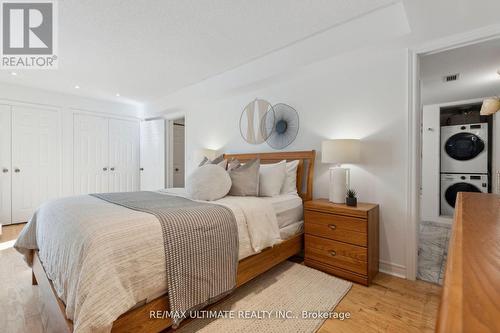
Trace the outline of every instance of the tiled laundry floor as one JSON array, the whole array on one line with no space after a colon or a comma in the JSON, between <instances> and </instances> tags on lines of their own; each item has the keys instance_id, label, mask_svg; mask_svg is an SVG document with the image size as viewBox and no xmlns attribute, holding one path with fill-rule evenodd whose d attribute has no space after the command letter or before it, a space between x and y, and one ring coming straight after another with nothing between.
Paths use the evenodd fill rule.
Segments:
<instances>
[{"instance_id":1,"label":"tiled laundry floor","mask_svg":"<svg viewBox=\"0 0 500 333\"><path fill-rule=\"evenodd\" d=\"M448 251L448 244L452 226L444 224L424 221L420 223L419 241L418 260L418 269L417 278L422 280L439 284L443 284L444 273Z\"/></svg>"}]
</instances>

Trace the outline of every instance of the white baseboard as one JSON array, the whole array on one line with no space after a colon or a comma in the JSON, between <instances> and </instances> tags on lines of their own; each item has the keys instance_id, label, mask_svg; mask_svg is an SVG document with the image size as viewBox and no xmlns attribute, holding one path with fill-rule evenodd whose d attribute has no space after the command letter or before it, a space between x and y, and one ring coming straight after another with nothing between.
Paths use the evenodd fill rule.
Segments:
<instances>
[{"instance_id":1,"label":"white baseboard","mask_svg":"<svg viewBox=\"0 0 500 333\"><path fill-rule=\"evenodd\" d=\"M384 273L402 278L406 279L406 267L402 265L392 263L381 260L379 260L379 271Z\"/></svg>"}]
</instances>

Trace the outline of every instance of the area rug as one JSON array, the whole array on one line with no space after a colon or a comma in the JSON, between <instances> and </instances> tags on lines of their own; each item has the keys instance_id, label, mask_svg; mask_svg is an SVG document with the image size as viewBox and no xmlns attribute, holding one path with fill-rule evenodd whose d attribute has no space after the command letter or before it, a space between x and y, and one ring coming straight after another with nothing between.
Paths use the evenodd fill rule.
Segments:
<instances>
[{"instance_id":1,"label":"area rug","mask_svg":"<svg viewBox=\"0 0 500 333\"><path fill-rule=\"evenodd\" d=\"M195 319L191 320L185 325L175 331L184 333L193 332L211 333L216 332L250 332L254 333L265 332L315 332L327 318L334 318L338 315L333 310L350 289L353 283L335 277L303 265L286 261L268 272L237 289L229 298L204 311L192 314Z\"/></svg>"}]
</instances>

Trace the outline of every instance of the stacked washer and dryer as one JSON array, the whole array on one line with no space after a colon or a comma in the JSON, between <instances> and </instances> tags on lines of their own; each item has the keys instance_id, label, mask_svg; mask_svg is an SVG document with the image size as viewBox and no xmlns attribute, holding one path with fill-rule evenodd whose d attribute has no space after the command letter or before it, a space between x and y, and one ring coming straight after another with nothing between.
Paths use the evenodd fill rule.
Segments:
<instances>
[{"instance_id":1,"label":"stacked washer and dryer","mask_svg":"<svg viewBox=\"0 0 500 333\"><path fill-rule=\"evenodd\" d=\"M489 170L488 137L488 123L474 123L441 127L441 161L440 165L441 181L441 191L440 214L446 216L453 216L456 198L458 192L489 192L488 174Z\"/></svg>"}]
</instances>

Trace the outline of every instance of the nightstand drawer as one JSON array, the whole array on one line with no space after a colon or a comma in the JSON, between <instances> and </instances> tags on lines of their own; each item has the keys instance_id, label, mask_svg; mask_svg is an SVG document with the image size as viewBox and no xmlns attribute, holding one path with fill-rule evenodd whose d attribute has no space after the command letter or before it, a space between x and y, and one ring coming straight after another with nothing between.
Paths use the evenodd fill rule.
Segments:
<instances>
[{"instance_id":1,"label":"nightstand drawer","mask_svg":"<svg viewBox=\"0 0 500 333\"><path fill-rule=\"evenodd\" d=\"M315 211L305 210L305 233L334 240L362 246L367 246L368 239L367 234L367 221L364 219L339 215L323 213Z\"/></svg>"},{"instance_id":2,"label":"nightstand drawer","mask_svg":"<svg viewBox=\"0 0 500 333\"><path fill-rule=\"evenodd\" d=\"M363 247L357 246L306 234L305 237L305 258L313 260L361 274L366 275L367 273L367 249Z\"/></svg>"}]
</instances>

